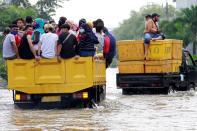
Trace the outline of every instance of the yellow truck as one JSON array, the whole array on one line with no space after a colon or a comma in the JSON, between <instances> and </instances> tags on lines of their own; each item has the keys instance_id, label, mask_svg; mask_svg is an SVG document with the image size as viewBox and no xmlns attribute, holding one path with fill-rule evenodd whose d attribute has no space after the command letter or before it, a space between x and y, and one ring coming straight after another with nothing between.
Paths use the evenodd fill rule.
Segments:
<instances>
[{"instance_id":1,"label":"yellow truck","mask_svg":"<svg viewBox=\"0 0 197 131\"><path fill-rule=\"evenodd\" d=\"M106 76L105 59L95 59L92 57L81 57L78 59L63 59L59 62L55 59L41 59L40 61L32 60L21 60L23 59L9 60L7 61L8 81L8 89L13 90L13 98L15 105L22 108L47 107L63 108L67 107L80 106L86 107L99 102L105 99L106 91Z\"/></svg>"},{"instance_id":2,"label":"yellow truck","mask_svg":"<svg viewBox=\"0 0 197 131\"><path fill-rule=\"evenodd\" d=\"M119 72L117 75L117 87L122 90L123 94L150 93L154 93L158 94L159 93L166 94L174 90L187 90L196 87L197 83L197 66L190 53L186 50L182 49L183 45L183 40L167 39L165 40L161 40L151 41L149 48L147 60L144 60L144 44L143 40L124 40L118 41L118 48L119 62L118 66Z\"/></svg>"}]
</instances>

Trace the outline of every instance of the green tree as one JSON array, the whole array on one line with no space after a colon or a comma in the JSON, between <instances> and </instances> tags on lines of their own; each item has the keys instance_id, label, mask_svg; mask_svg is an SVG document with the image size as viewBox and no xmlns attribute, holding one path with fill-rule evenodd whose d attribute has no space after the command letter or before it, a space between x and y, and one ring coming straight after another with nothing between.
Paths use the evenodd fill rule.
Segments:
<instances>
[{"instance_id":1,"label":"green tree","mask_svg":"<svg viewBox=\"0 0 197 131\"><path fill-rule=\"evenodd\" d=\"M145 25L144 15L145 16L147 14L151 14L155 12L156 12L161 15L161 21L167 19L171 19L175 16L176 12L174 7L173 6L169 6L168 8L169 12L166 16L166 9L159 5L152 5L148 6L145 6L141 8L138 12L134 11L131 11L129 19L123 21L118 28L114 29L113 31L115 35L118 40L125 39L142 39L143 37L143 33Z\"/></svg>"},{"instance_id":2,"label":"green tree","mask_svg":"<svg viewBox=\"0 0 197 131\"><path fill-rule=\"evenodd\" d=\"M197 5L193 6L190 7L192 8L187 8L182 10L183 15L182 20L185 24L186 28L187 27L189 32L191 32L191 35L190 39L193 44L193 54L196 54L197 38L197 18L196 20L197 16Z\"/></svg>"},{"instance_id":3,"label":"green tree","mask_svg":"<svg viewBox=\"0 0 197 131\"><path fill-rule=\"evenodd\" d=\"M36 10L33 8L32 7L24 8L11 5L12 6L9 6L3 9L0 13L0 28L1 32L3 28L4 30L4 28L9 26L12 22L13 21L17 19L15 18L20 18L18 17L25 18L26 16L30 16L29 15L35 18L36 16L37 18L37 14L38 14Z\"/></svg>"},{"instance_id":4,"label":"green tree","mask_svg":"<svg viewBox=\"0 0 197 131\"><path fill-rule=\"evenodd\" d=\"M179 18L177 18L171 21L162 21L161 24L161 29L164 33L165 32L167 38L170 39L180 39L184 41L184 45L185 47L189 44L191 37L191 33L187 27L186 27L184 22L181 17L181 19Z\"/></svg>"},{"instance_id":5,"label":"green tree","mask_svg":"<svg viewBox=\"0 0 197 131\"><path fill-rule=\"evenodd\" d=\"M40 0L35 4L37 5L35 5L37 9L39 14L38 16L45 19L50 19L51 17L51 16L55 15L56 9L56 8L61 7L62 7L61 4L63 1L64 0Z\"/></svg>"},{"instance_id":6,"label":"green tree","mask_svg":"<svg viewBox=\"0 0 197 131\"><path fill-rule=\"evenodd\" d=\"M11 0L11 4L17 6L26 8L31 6L31 5L29 1L30 0Z\"/></svg>"},{"instance_id":7,"label":"green tree","mask_svg":"<svg viewBox=\"0 0 197 131\"><path fill-rule=\"evenodd\" d=\"M193 53L196 54L197 36L197 6L192 6L191 8L187 8L182 10L177 14L177 18L176 18L171 21L162 21L161 25L162 31L166 33L167 34L167 38L180 39L184 40L184 44L186 47L189 43L193 43Z\"/></svg>"}]
</instances>

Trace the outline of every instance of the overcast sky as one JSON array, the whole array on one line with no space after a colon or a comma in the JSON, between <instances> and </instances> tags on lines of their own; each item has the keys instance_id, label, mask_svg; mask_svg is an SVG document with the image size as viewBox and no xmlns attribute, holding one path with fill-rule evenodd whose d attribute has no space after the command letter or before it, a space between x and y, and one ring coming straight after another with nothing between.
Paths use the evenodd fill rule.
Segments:
<instances>
[{"instance_id":1,"label":"overcast sky","mask_svg":"<svg viewBox=\"0 0 197 131\"><path fill-rule=\"evenodd\" d=\"M104 20L106 27L110 27L111 28L116 27L120 24L119 23L128 18L131 10L139 10L139 8L152 2L159 4L165 4L165 3L167 0L72 0L68 1L64 0L66 1L62 4L63 8L61 8L57 9L56 16L54 16L54 18L57 22L59 18L59 17L64 16L71 20L73 20L77 23L80 18L84 18L88 20L86 21L92 21L98 19L96 18L100 18ZM168 0L168 2L174 5L173 0ZM35 2L35 0L31 0L29 1Z\"/></svg>"}]
</instances>

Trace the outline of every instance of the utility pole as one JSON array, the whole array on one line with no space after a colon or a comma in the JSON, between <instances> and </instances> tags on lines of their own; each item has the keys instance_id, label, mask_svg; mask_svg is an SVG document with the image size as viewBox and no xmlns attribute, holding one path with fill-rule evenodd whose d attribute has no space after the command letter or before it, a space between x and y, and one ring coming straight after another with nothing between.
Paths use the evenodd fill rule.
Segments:
<instances>
[{"instance_id":1,"label":"utility pole","mask_svg":"<svg viewBox=\"0 0 197 131\"><path fill-rule=\"evenodd\" d=\"M167 20L169 20L169 9L168 0L166 0L166 3L165 12Z\"/></svg>"}]
</instances>

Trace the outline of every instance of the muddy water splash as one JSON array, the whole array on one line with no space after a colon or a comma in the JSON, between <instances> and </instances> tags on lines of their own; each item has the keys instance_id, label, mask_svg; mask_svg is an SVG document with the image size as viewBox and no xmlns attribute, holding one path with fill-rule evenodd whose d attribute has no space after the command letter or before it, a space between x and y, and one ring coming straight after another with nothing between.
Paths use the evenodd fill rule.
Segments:
<instances>
[{"instance_id":1,"label":"muddy water splash","mask_svg":"<svg viewBox=\"0 0 197 131\"><path fill-rule=\"evenodd\" d=\"M105 101L100 104L97 108L93 109L81 109L59 110L55 109L51 110L23 110L15 108L12 101L12 92L7 90L0 90L0 130L62 130L87 131L92 130L99 131L97 130L103 131L107 130L112 131L147 130L167 130L165 131L174 130L197 130L197 93L193 91L185 92L178 92L168 95L142 95L124 96L121 94L121 90L116 89L115 73L118 71L115 69L107 69L107 97Z\"/></svg>"}]
</instances>

